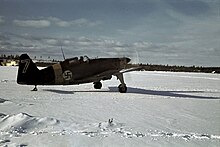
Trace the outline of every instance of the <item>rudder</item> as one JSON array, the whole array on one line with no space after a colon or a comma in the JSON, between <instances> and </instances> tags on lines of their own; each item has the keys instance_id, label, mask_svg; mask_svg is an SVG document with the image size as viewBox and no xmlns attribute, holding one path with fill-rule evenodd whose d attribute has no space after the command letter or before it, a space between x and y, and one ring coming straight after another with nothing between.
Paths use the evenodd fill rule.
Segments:
<instances>
[{"instance_id":1,"label":"rudder","mask_svg":"<svg viewBox=\"0 0 220 147\"><path fill-rule=\"evenodd\" d=\"M19 84L36 85L37 85L38 78L39 74L39 70L35 64L33 62L30 57L26 54L22 54L20 57L19 61L19 65L17 77L17 83Z\"/></svg>"}]
</instances>

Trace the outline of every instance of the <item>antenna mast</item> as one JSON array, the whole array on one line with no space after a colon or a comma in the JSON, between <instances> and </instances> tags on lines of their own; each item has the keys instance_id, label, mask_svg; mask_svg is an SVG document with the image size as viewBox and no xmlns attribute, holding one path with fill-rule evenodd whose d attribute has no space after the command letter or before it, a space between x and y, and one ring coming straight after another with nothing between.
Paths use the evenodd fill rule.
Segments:
<instances>
[{"instance_id":1,"label":"antenna mast","mask_svg":"<svg viewBox=\"0 0 220 147\"><path fill-rule=\"evenodd\" d=\"M63 54L63 58L65 61L65 56L61 45L62 56Z\"/></svg>"}]
</instances>

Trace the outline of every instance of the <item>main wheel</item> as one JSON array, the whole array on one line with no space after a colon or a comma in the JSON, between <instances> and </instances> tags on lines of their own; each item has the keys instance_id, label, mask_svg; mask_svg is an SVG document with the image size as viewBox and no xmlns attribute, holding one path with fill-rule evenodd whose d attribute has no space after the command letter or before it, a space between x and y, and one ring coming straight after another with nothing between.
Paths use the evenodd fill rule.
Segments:
<instances>
[{"instance_id":1,"label":"main wheel","mask_svg":"<svg viewBox=\"0 0 220 147\"><path fill-rule=\"evenodd\" d=\"M127 92L127 88L126 85L124 85L120 84L118 87L120 93L126 93Z\"/></svg>"},{"instance_id":2,"label":"main wheel","mask_svg":"<svg viewBox=\"0 0 220 147\"><path fill-rule=\"evenodd\" d=\"M100 82L94 82L94 88L97 89L101 89L102 87L102 83Z\"/></svg>"}]
</instances>

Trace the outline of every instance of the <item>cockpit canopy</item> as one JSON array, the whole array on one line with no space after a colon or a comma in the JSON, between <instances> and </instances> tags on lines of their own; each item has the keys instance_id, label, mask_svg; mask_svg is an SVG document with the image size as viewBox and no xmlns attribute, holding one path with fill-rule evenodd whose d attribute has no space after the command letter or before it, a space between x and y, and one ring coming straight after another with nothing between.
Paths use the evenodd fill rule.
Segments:
<instances>
[{"instance_id":1,"label":"cockpit canopy","mask_svg":"<svg viewBox=\"0 0 220 147\"><path fill-rule=\"evenodd\" d=\"M77 57L71 58L64 60L67 62L69 62L69 64L79 63L83 63L84 62L88 63L90 59L89 58L88 56L80 56L79 58Z\"/></svg>"}]
</instances>

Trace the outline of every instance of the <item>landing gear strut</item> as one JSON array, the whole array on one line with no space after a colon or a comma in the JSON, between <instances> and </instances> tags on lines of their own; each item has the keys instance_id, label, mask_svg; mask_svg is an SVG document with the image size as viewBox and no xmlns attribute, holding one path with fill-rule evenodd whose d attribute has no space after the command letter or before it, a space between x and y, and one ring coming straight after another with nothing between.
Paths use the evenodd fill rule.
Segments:
<instances>
[{"instance_id":1,"label":"landing gear strut","mask_svg":"<svg viewBox=\"0 0 220 147\"><path fill-rule=\"evenodd\" d=\"M99 82L94 82L93 85L94 83L94 88L97 89L101 89L102 88L102 84L99 80Z\"/></svg>"},{"instance_id":2,"label":"landing gear strut","mask_svg":"<svg viewBox=\"0 0 220 147\"><path fill-rule=\"evenodd\" d=\"M116 75L118 79L119 79L121 83L118 87L120 93L126 93L127 92L127 88L125 82L124 81L123 74L119 74L117 75Z\"/></svg>"},{"instance_id":3,"label":"landing gear strut","mask_svg":"<svg viewBox=\"0 0 220 147\"><path fill-rule=\"evenodd\" d=\"M37 90L37 85L35 85L34 89L31 91L37 91L38 89Z\"/></svg>"}]
</instances>

